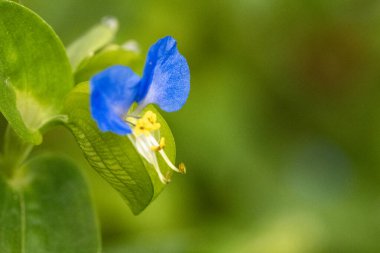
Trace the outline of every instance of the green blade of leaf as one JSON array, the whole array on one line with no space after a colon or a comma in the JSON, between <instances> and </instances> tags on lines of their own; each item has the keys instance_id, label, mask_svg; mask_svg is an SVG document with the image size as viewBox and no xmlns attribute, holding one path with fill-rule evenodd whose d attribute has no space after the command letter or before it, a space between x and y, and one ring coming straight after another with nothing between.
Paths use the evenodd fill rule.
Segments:
<instances>
[{"instance_id":1,"label":"green blade of leaf","mask_svg":"<svg viewBox=\"0 0 380 253\"><path fill-rule=\"evenodd\" d=\"M94 52L102 48L108 44L112 41L118 29L118 23L117 19L110 17L103 19L101 23L95 26L88 31L81 37L68 46L67 51L71 64L75 71L80 64L80 63L88 57L93 56Z\"/></svg>"},{"instance_id":2,"label":"green blade of leaf","mask_svg":"<svg viewBox=\"0 0 380 253\"><path fill-rule=\"evenodd\" d=\"M81 83L70 94L66 102L65 112L68 114L69 121L65 124L72 132L91 166L115 189L122 195L134 214L138 214L147 207L152 200L162 191L165 185L159 180L158 176L153 167L142 158L128 138L127 136L121 136L106 132L101 132L92 118L89 109L89 87L88 83ZM158 112L152 106L148 108L156 112L161 126L161 136L166 138L166 151L170 160L175 161L175 148L174 139L168 126ZM170 173L170 169L162 159L158 157L161 170L165 173Z\"/></svg>"},{"instance_id":3,"label":"green blade of leaf","mask_svg":"<svg viewBox=\"0 0 380 253\"><path fill-rule=\"evenodd\" d=\"M89 110L89 101L88 84L80 84L70 93L65 104L65 111L68 115L69 119L66 125L71 131L91 166L115 189L122 195L134 214L138 214L149 204L152 199L154 192L151 180L142 160L130 141L126 136L120 136L110 133L104 133L99 130L96 124L91 117Z\"/></svg>"},{"instance_id":4,"label":"green blade of leaf","mask_svg":"<svg viewBox=\"0 0 380 253\"><path fill-rule=\"evenodd\" d=\"M86 183L77 167L63 158L45 155L34 159L24 165L12 179L0 178L0 253L20 253L27 252L50 253L79 253L100 252L100 241L91 201Z\"/></svg>"},{"instance_id":5,"label":"green blade of leaf","mask_svg":"<svg viewBox=\"0 0 380 253\"><path fill-rule=\"evenodd\" d=\"M60 113L64 98L73 85L71 70L63 45L55 33L43 20L30 10L16 3L7 1L0 1L0 39L1 43L0 52L0 110L15 130L25 141L38 144L43 140L39 129Z\"/></svg>"},{"instance_id":6,"label":"green blade of leaf","mask_svg":"<svg viewBox=\"0 0 380 253\"><path fill-rule=\"evenodd\" d=\"M132 67L137 67L139 57L139 53L135 51L126 49L121 46L113 45L106 48L98 53L92 57L82 62L78 69L75 73L75 83L78 83L90 80L91 77L102 70L113 65L122 65Z\"/></svg>"}]
</instances>

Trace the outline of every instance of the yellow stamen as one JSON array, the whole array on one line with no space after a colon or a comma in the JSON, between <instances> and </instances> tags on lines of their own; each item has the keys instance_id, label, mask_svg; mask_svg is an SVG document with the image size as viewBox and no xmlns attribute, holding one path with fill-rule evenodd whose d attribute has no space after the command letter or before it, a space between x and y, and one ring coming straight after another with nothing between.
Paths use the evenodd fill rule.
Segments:
<instances>
[{"instance_id":1,"label":"yellow stamen","mask_svg":"<svg viewBox=\"0 0 380 253\"><path fill-rule=\"evenodd\" d=\"M163 136L160 140L159 146L153 146L152 145L151 150L155 151L159 151L165 148L165 139Z\"/></svg>"},{"instance_id":2,"label":"yellow stamen","mask_svg":"<svg viewBox=\"0 0 380 253\"><path fill-rule=\"evenodd\" d=\"M165 143L165 139L163 136L160 140L160 146L162 150L165 146L167 144Z\"/></svg>"},{"instance_id":3,"label":"yellow stamen","mask_svg":"<svg viewBox=\"0 0 380 253\"><path fill-rule=\"evenodd\" d=\"M180 173L185 174L186 174L186 167L184 163L180 163L178 166L178 169Z\"/></svg>"},{"instance_id":4,"label":"yellow stamen","mask_svg":"<svg viewBox=\"0 0 380 253\"><path fill-rule=\"evenodd\" d=\"M136 135L140 135L143 134L148 135L153 131L157 130L161 127L160 123L157 122L157 118L156 114L151 111L147 111L143 116L143 117L137 120L135 118L135 124L134 131Z\"/></svg>"},{"instance_id":5,"label":"yellow stamen","mask_svg":"<svg viewBox=\"0 0 380 253\"><path fill-rule=\"evenodd\" d=\"M147 111L141 118L131 116L127 116L125 119L129 124L133 126L133 138L135 139L137 147L140 147L139 151L149 163L153 165L162 183L166 184L170 182L171 173L169 172L164 176L160 170L156 157L156 152L158 152L169 167L173 170L179 173L186 174L186 168L184 163L180 163L177 168L170 160L163 149L165 148L165 138L161 137L159 143L152 132L160 129L161 125L157 121L157 115L151 111Z\"/></svg>"},{"instance_id":6,"label":"yellow stamen","mask_svg":"<svg viewBox=\"0 0 380 253\"><path fill-rule=\"evenodd\" d=\"M166 173L165 181L167 182L165 182L166 184L171 182L171 175L169 171Z\"/></svg>"},{"instance_id":7,"label":"yellow stamen","mask_svg":"<svg viewBox=\"0 0 380 253\"><path fill-rule=\"evenodd\" d=\"M144 115L144 116L147 120L153 124L156 123L157 119L157 118L156 114L151 111L147 111Z\"/></svg>"}]
</instances>

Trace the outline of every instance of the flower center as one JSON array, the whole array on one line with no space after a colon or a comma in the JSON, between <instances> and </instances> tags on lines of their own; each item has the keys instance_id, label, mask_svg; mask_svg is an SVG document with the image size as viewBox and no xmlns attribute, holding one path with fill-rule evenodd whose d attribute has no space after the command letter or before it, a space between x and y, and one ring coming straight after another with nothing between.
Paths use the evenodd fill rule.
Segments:
<instances>
[{"instance_id":1,"label":"flower center","mask_svg":"<svg viewBox=\"0 0 380 253\"><path fill-rule=\"evenodd\" d=\"M151 111L147 111L141 118L131 116L127 116L126 121L128 123L133 126L133 132L135 135L139 135L143 134L147 136L152 132L160 129L161 125L161 124L157 122L157 118L156 114Z\"/></svg>"},{"instance_id":2,"label":"flower center","mask_svg":"<svg viewBox=\"0 0 380 253\"><path fill-rule=\"evenodd\" d=\"M132 142L135 146L140 154L154 167L160 179L163 183L167 183L171 180L168 177L163 175L159 167L156 155L156 151L159 153L170 168L175 171L183 174L187 172L183 163L180 163L178 167L174 166L170 160L167 156L164 150L165 146L165 140L162 136L159 141L154 137L153 133L157 131L161 128L161 124L157 122L157 115L151 111L146 111L142 117L130 116L126 116L126 122L130 124L133 128L133 137L129 136Z\"/></svg>"}]
</instances>

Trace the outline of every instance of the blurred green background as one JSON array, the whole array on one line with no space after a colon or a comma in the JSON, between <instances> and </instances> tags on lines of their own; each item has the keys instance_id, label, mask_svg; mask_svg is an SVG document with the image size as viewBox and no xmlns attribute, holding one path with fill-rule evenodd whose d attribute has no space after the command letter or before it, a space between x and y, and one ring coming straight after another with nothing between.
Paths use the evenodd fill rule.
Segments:
<instances>
[{"instance_id":1,"label":"blurred green background","mask_svg":"<svg viewBox=\"0 0 380 253\"><path fill-rule=\"evenodd\" d=\"M161 195L139 216L133 216L120 197L93 171L89 168L73 138L66 130L62 129L48 133L39 151L53 149L69 155L80 162L88 175L101 226L105 253L138 252L295 252L380 252L380 0L223 0L137 0L71 0L59 1L23 0L23 4L31 8L48 21L67 45L103 17L109 15L117 17L120 23L119 43L133 38L140 43L144 57L150 45L165 35L172 35L177 39L181 53L187 58L191 71L191 94L185 107L179 112L165 115L175 136L178 149L178 161L184 161L189 169L186 176L178 175Z\"/></svg>"}]
</instances>

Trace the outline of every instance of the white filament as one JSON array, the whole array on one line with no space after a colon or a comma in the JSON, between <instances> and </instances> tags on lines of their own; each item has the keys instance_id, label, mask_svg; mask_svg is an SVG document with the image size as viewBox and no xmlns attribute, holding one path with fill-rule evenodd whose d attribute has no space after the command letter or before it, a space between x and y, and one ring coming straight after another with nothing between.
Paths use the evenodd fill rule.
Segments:
<instances>
[{"instance_id":1,"label":"white filament","mask_svg":"<svg viewBox=\"0 0 380 253\"><path fill-rule=\"evenodd\" d=\"M163 175L159 167L159 166L155 152L151 150L151 146L147 138L143 135L135 136L135 139L128 135L128 136L131 141L135 146L138 152L151 164L152 164L160 179L162 183L167 183L168 179Z\"/></svg>"}]
</instances>

